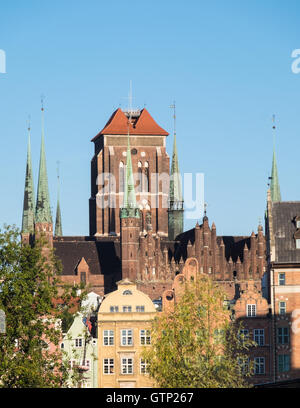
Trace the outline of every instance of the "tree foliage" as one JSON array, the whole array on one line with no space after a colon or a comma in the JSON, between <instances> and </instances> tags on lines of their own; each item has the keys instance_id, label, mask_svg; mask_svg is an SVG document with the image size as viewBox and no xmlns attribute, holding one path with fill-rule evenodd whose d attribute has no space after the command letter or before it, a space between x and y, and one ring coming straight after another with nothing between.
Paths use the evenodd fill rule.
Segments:
<instances>
[{"instance_id":1,"label":"tree foliage","mask_svg":"<svg viewBox=\"0 0 300 408\"><path fill-rule=\"evenodd\" d=\"M168 388L231 388L250 387L247 378L251 371L251 367L244 372L242 367L247 367L248 361L247 351L255 344L241 334L241 325L232 321L228 307L224 306L225 293L208 277L204 276L195 282L183 283L185 288L180 299L175 303L174 310L162 312L153 322L151 333L151 348L144 351L144 357L148 362L149 373L159 387Z\"/></svg>"},{"instance_id":2,"label":"tree foliage","mask_svg":"<svg viewBox=\"0 0 300 408\"><path fill-rule=\"evenodd\" d=\"M45 244L44 240L37 241L35 247L21 244L19 231L13 227L6 227L4 231L0 230L0 307L6 314L6 335L0 335L0 386L8 388L22 388L29 387L34 388L63 387L68 376L68 370L59 347L62 334L61 327L61 319L66 311L78 301L76 294L76 287L68 287L59 281L60 265L50 248L45 257L44 250Z\"/></svg>"}]
</instances>

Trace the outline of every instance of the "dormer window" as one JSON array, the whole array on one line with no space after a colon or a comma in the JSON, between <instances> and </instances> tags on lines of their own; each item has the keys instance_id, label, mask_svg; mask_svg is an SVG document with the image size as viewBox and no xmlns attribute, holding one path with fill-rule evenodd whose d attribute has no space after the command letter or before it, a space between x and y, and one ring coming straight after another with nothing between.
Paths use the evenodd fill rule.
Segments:
<instances>
[{"instance_id":1,"label":"dormer window","mask_svg":"<svg viewBox=\"0 0 300 408\"><path fill-rule=\"evenodd\" d=\"M132 295L132 292L129 290L125 290L123 293L123 295Z\"/></svg>"}]
</instances>

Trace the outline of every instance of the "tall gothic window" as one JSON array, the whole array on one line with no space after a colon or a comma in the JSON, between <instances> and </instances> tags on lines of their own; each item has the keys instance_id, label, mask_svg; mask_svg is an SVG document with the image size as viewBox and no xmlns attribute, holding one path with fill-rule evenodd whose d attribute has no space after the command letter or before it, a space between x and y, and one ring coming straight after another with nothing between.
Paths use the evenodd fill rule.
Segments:
<instances>
[{"instance_id":1,"label":"tall gothic window","mask_svg":"<svg viewBox=\"0 0 300 408\"><path fill-rule=\"evenodd\" d=\"M144 180L143 191L145 192L149 192L149 163L147 162L145 162L144 167L145 167L144 170L144 177L145 175Z\"/></svg>"},{"instance_id":2,"label":"tall gothic window","mask_svg":"<svg viewBox=\"0 0 300 408\"><path fill-rule=\"evenodd\" d=\"M125 184L125 167L123 162L121 161L119 165L119 192L124 192Z\"/></svg>"},{"instance_id":3,"label":"tall gothic window","mask_svg":"<svg viewBox=\"0 0 300 408\"><path fill-rule=\"evenodd\" d=\"M139 160L138 165L138 181L137 192L142 192L143 190L143 179L142 168L142 164Z\"/></svg>"}]
</instances>

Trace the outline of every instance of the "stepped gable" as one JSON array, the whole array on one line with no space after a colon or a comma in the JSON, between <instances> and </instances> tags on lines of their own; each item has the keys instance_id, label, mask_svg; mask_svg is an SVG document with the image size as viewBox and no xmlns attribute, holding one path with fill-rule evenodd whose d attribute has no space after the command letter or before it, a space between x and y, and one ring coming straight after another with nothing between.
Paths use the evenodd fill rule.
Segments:
<instances>
[{"instance_id":1,"label":"stepped gable","mask_svg":"<svg viewBox=\"0 0 300 408\"><path fill-rule=\"evenodd\" d=\"M250 236L216 236L218 246L220 246L222 239L225 246L225 257L228 262L231 257L233 262L237 262L238 256L242 262L243 260L243 250L246 244L249 250L251 246ZM195 228L194 228L181 234L176 238L180 243L176 245L176 243L173 247L175 251L175 256L176 260L179 260L181 256L185 259L189 258L188 257L187 252L187 246L190 240L192 246L195 242ZM203 228L203 224L200 227L201 230Z\"/></svg>"}]
</instances>

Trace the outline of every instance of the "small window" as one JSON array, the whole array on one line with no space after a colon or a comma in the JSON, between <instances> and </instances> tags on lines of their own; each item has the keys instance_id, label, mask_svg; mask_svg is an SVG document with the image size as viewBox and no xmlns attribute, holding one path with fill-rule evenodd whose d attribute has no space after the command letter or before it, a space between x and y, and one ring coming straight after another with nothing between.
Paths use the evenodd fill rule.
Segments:
<instances>
[{"instance_id":1,"label":"small window","mask_svg":"<svg viewBox=\"0 0 300 408\"><path fill-rule=\"evenodd\" d=\"M106 358L103 361L103 373L106 374L114 374L114 359L110 359Z\"/></svg>"},{"instance_id":2,"label":"small window","mask_svg":"<svg viewBox=\"0 0 300 408\"><path fill-rule=\"evenodd\" d=\"M61 349L64 349L64 343L61 343L61 347L60 345Z\"/></svg>"},{"instance_id":3,"label":"small window","mask_svg":"<svg viewBox=\"0 0 300 408\"><path fill-rule=\"evenodd\" d=\"M296 249L300 249L300 239L296 239Z\"/></svg>"},{"instance_id":4,"label":"small window","mask_svg":"<svg viewBox=\"0 0 300 408\"><path fill-rule=\"evenodd\" d=\"M145 307L142 305L140 306L136 306L136 312L144 312L145 311Z\"/></svg>"},{"instance_id":5,"label":"small window","mask_svg":"<svg viewBox=\"0 0 300 408\"><path fill-rule=\"evenodd\" d=\"M281 315L285 315L286 313L286 302L279 302L279 314Z\"/></svg>"},{"instance_id":6,"label":"small window","mask_svg":"<svg viewBox=\"0 0 300 408\"><path fill-rule=\"evenodd\" d=\"M239 338L241 341L243 343L249 340L249 330L247 329L241 329L239 332Z\"/></svg>"},{"instance_id":7,"label":"small window","mask_svg":"<svg viewBox=\"0 0 300 408\"><path fill-rule=\"evenodd\" d=\"M112 313L114 313L117 312L115 313L119 312L119 307L117 306L110 306L110 312Z\"/></svg>"},{"instance_id":8,"label":"small window","mask_svg":"<svg viewBox=\"0 0 300 408\"><path fill-rule=\"evenodd\" d=\"M297 219L296 224L297 229L300 229L300 220L298 220Z\"/></svg>"},{"instance_id":9,"label":"small window","mask_svg":"<svg viewBox=\"0 0 300 408\"><path fill-rule=\"evenodd\" d=\"M254 365L255 375L260 375L265 374L265 358L263 357L256 357L255 359L254 357L254 361L255 367Z\"/></svg>"},{"instance_id":10,"label":"small window","mask_svg":"<svg viewBox=\"0 0 300 408\"><path fill-rule=\"evenodd\" d=\"M148 364L146 360L142 359L140 359L140 374L147 374L148 372Z\"/></svg>"},{"instance_id":11,"label":"small window","mask_svg":"<svg viewBox=\"0 0 300 408\"><path fill-rule=\"evenodd\" d=\"M123 295L132 295L132 292L129 290L125 290L123 293Z\"/></svg>"},{"instance_id":12,"label":"small window","mask_svg":"<svg viewBox=\"0 0 300 408\"><path fill-rule=\"evenodd\" d=\"M133 374L133 359L131 358L122 358L121 361L121 374Z\"/></svg>"},{"instance_id":13,"label":"small window","mask_svg":"<svg viewBox=\"0 0 300 408\"><path fill-rule=\"evenodd\" d=\"M289 344L289 328L287 327L280 327L282 328L277 328L277 343L282 345L287 344Z\"/></svg>"},{"instance_id":14,"label":"small window","mask_svg":"<svg viewBox=\"0 0 300 408\"><path fill-rule=\"evenodd\" d=\"M132 311L132 307L130 306L123 306L123 313L131 313Z\"/></svg>"},{"instance_id":15,"label":"small window","mask_svg":"<svg viewBox=\"0 0 300 408\"><path fill-rule=\"evenodd\" d=\"M75 347L78 348L82 347L83 341L82 343L82 338L79 338L75 339Z\"/></svg>"},{"instance_id":16,"label":"small window","mask_svg":"<svg viewBox=\"0 0 300 408\"><path fill-rule=\"evenodd\" d=\"M132 346L133 344L133 330L131 329L122 329L121 332L121 345L124 346Z\"/></svg>"},{"instance_id":17,"label":"small window","mask_svg":"<svg viewBox=\"0 0 300 408\"><path fill-rule=\"evenodd\" d=\"M254 339L258 346L264 346L264 329L254 329L253 335Z\"/></svg>"},{"instance_id":18,"label":"small window","mask_svg":"<svg viewBox=\"0 0 300 408\"><path fill-rule=\"evenodd\" d=\"M285 273L279 273L279 277L278 281L279 279L279 284L280 286L284 286L285 284Z\"/></svg>"},{"instance_id":19,"label":"small window","mask_svg":"<svg viewBox=\"0 0 300 408\"><path fill-rule=\"evenodd\" d=\"M143 345L150 345L151 343L151 337L150 330L140 330L140 344Z\"/></svg>"},{"instance_id":20,"label":"small window","mask_svg":"<svg viewBox=\"0 0 300 408\"><path fill-rule=\"evenodd\" d=\"M247 317L255 317L256 315L256 304L248 304L247 307Z\"/></svg>"},{"instance_id":21,"label":"small window","mask_svg":"<svg viewBox=\"0 0 300 408\"><path fill-rule=\"evenodd\" d=\"M103 345L106 346L110 346L114 345L114 331L112 330L104 330L103 333Z\"/></svg>"},{"instance_id":22,"label":"small window","mask_svg":"<svg viewBox=\"0 0 300 408\"><path fill-rule=\"evenodd\" d=\"M291 371L290 370L290 355L279 355L278 358L278 370L280 373L285 372Z\"/></svg>"}]
</instances>

